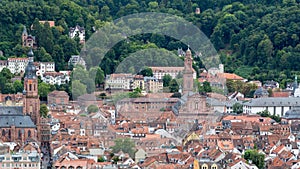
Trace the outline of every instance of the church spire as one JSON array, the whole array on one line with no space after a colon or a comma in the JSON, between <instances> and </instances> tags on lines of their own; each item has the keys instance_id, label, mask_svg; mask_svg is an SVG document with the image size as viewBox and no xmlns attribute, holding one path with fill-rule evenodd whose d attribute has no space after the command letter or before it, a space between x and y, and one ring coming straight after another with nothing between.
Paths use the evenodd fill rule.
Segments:
<instances>
[{"instance_id":1,"label":"church spire","mask_svg":"<svg viewBox=\"0 0 300 169\"><path fill-rule=\"evenodd\" d=\"M34 65L34 55L32 49L33 48L31 48L27 55L29 62L28 60L28 65L26 66L25 73L25 78L29 79L33 79L37 78L36 75L36 67Z\"/></svg>"},{"instance_id":2,"label":"church spire","mask_svg":"<svg viewBox=\"0 0 300 169\"><path fill-rule=\"evenodd\" d=\"M24 35L22 36L26 35L27 36L28 35L27 31L26 26L24 26L22 34Z\"/></svg>"}]
</instances>

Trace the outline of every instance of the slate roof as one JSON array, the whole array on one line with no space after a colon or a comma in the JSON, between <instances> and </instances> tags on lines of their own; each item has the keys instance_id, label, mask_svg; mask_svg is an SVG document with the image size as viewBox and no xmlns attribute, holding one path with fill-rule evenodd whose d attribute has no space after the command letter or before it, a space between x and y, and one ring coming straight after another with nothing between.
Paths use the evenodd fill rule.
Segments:
<instances>
[{"instance_id":1,"label":"slate roof","mask_svg":"<svg viewBox=\"0 0 300 169\"><path fill-rule=\"evenodd\" d=\"M0 116L5 115L23 115L23 107L21 106L0 106Z\"/></svg>"},{"instance_id":2,"label":"slate roof","mask_svg":"<svg viewBox=\"0 0 300 169\"><path fill-rule=\"evenodd\" d=\"M255 96L268 96L269 94L267 90L262 87L261 87L257 89L254 93Z\"/></svg>"},{"instance_id":3,"label":"slate roof","mask_svg":"<svg viewBox=\"0 0 300 169\"><path fill-rule=\"evenodd\" d=\"M11 126L15 126L17 128L36 128L36 127L33 122L29 116L15 115L17 116L5 115L1 115L0 118L0 128L10 128Z\"/></svg>"},{"instance_id":4,"label":"slate roof","mask_svg":"<svg viewBox=\"0 0 300 169\"><path fill-rule=\"evenodd\" d=\"M288 119L299 119L300 117L300 106L296 106L298 107L294 107L290 110L288 110L285 114L283 118Z\"/></svg>"},{"instance_id":5,"label":"slate roof","mask_svg":"<svg viewBox=\"0 0 300 169\"><path fill-rule=\"evenodd\" d=\"M276 98L268 97L270 98L259 98L253 99L248 102L246 102L242 105L256 107L277 106L287 106L285 107L292 106L300 106L300 98L289 97L289 98L284 97L280 97Z\"/></svg>"},{"instance_id":6,"label":"slate roof","mask_svg":"<svg viewBox=\"0 0 300 169\"><path fill-rule=\"evenodd\" d=\"M9 127L14 126L17 128L36 128L36 127L33 122L29 116L24 116L22 111L23 109L23 107L19 106L1 106L0 109L0 128L11 128Z\"/></svg>"}]
</instances>

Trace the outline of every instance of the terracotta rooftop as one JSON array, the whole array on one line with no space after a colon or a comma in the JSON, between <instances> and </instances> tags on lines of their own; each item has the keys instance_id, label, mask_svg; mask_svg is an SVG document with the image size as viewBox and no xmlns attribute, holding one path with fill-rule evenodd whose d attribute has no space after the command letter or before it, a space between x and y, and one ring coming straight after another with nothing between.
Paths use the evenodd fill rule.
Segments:
<instances>
[{"instance_id":1,"label":"terracotta rooftop","mask_svg":"<svg viewBox=\"0 0 300 169\"><path fill-rule=\"evenodd\" d=\"M275 91L272 93L272 97L288 97L292 94L289 92L278 92Z\"/></svg>"},{"instance_id":2,"label":"terracotta rooftop","mask_svg":"<svg viewBox=\"0 0 300 169\"><path fill-rule=\"evenodd\" d=\"M220 77L224 78L228 80L244 80L244 78L241 78L243 77L237 75L233 73L218 73L217 76Z\"/></svg>"},{"instance_id":3,"label":"terracotta rooftop","mask_svg":"<svg viewBox=\"0 0 300 169\"><path fill-rule=\"evenodd\" d=\"M47 95L53 97L59 97L57 98L62 97L69 97L67 93L64 91L60 91L56 90L52 92Z\"/></svg>"},{"instance_id":4,"label":"terracotta rooftop","mask_svg":"<svg viewBox=\"0 0 300 169\"><path fill-rule=\"evenodd\" d=\"M44 23L48 22L50 26L51 27L55 26L55 21L39 21L40 24L46 24Z\"/></svg>"},{"instance_id":5,"label":"terracotta rooftop","mask_svg":"<svg viewBox=\"0 0 300 169\"><path fill-rule=\"evenodd\" d=\"M8 61L28 61L28 58L8 58Z\"/></svg>"}]
</instances>

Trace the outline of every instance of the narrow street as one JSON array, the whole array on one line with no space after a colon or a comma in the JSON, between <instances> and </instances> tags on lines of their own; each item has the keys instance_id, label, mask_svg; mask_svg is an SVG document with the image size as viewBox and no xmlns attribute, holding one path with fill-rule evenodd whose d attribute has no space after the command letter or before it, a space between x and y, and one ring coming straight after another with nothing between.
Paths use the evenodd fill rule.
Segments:
<instances>
[{"instance_id":1,"label":"narrow street","mask_svg":"<svg viewBox=\"0 0 300 169\"><path fill-rule=\"evenodd\" d=\"M41 162L41 168L44 169L51 168L51 164L50 162L51 158L50 147L48 144L44 143L43 145L42 143L41 150L43 154Z\"/></svg>"}]
</instances>

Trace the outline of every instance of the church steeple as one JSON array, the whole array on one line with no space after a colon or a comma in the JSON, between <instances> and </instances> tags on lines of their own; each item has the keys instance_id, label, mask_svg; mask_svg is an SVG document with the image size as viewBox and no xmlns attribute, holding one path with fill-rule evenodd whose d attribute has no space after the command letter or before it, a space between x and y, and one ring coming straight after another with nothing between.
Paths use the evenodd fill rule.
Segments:
<instances>
[{"instance_id":1,"label":"church steeple","mask_svg":"<svg viewBox=\"0 0 300 169\"><path fill-rule=\"evenodd\" d=\"M23 36L27 35L26 36L28 35L27 31L26 26L24 26L22 34Z\"/></svg>"},{"instance_id":2,"label":"church steeple","mask_svg":"<svg viewBox=\"0 0 300 169\"><path fill-rule=\"evenodd\" d=\"M193 70L192 66L193 60L191 50L188 48L186 52L186 54L184 62L183 80L183 94L185 94L189 92L192 92L193 90Z\"/></svg>"},{"instance_id":3,"label":"church steeple","mask_svg":"<svg viewBox=\"0 0 300 169\"><path fill-rule=\"evenodd\" d=\"M25 115L29 115L34 123L37 125L39 124L39 120L40 116L39 112L40 110L40 102L38 94L38 79L36 75L36 68L34 65L34 55L32 50L31 48L27 55L28 59L29 59L28 64L25 69L24 84L24 92L23 90L24 98L23 103L24 107L23 108L23 112Z\"/></svg>"},{"instance_id":4,"label":"church steeple","mask_svg":"<svg viewBox=\"0 0 300 169\"><path fill-rule=\"evenodd\" d=\"M27 55L29 61L27 66L25 70L25 78L30 79L34 79L38 78L36 76L36 67L34 65L34 55L32 50L31 48Z\"/></svg>"}]
</instances>

